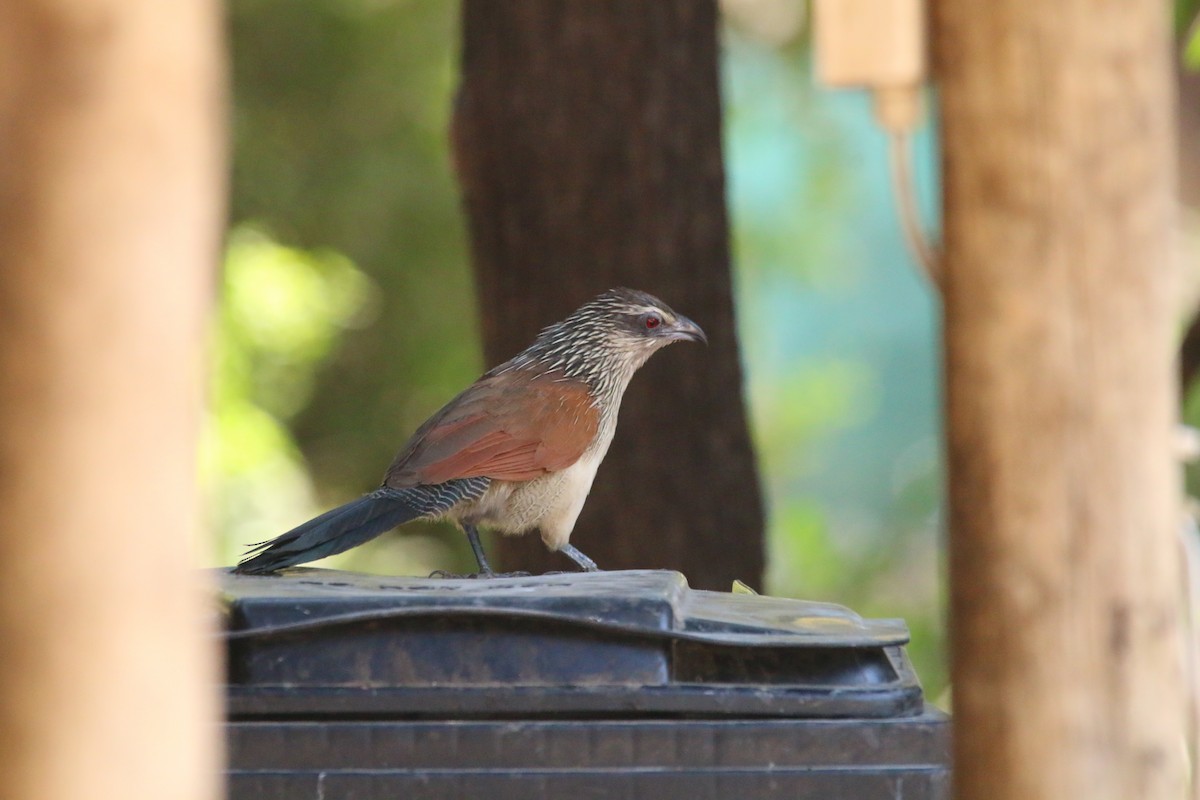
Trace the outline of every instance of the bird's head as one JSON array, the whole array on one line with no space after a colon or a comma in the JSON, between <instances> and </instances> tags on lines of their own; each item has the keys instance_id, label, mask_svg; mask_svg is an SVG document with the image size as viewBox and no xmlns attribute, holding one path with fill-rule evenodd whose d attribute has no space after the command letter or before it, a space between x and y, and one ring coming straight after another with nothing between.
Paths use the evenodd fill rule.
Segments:
<instances>
[{"instance_id":1,"label":"bird's head","mask_svg":"<svg viewBox=\"0 0 1200 800\"><path fill-rule=\"evenodd\" d=\"M535 361L547 369L556 369L595 385L615 382L623 386L637 369L656 351L676 341L708 342L705 333L695 322L676 312L658 298L641 291L624 288L616 288L603 293L580 307L565 319L544 329L532 346L514 361Z\"/></svg>"},{"instance_id":2,"label":"bird's head","mask_svg":"<svg viewBox=\"0 0 1200 800\"><path fill-rule=\"evenodd\" d=\"M631 355L645 353L646 357L663 346L678 341L691 341L707 343L707 336L696 323L672 310L669 306L657 298L644 292L623 288L617 288L604 293L572 314L582 324L587 324L586 318L594 316L613 346L630 351Z\"/></svg>"}]
</instances>

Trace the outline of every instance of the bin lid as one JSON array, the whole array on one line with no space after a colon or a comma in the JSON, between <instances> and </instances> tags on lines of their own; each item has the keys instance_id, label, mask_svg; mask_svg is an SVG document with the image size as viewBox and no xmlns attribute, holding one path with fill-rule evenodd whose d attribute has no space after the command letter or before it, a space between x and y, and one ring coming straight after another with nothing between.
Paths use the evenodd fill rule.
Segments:
<instances>
[{"instance_id":1,"label":"bin lid","mask_svg":"<svg viewBox=\"0 0 1200 800\"><path fill-rule=\"evenodd\" d=\"M811 716L897 716L921 712L922 691L902 649L909 636L903 621L865 619L842 606L765 596L692 590L679 572L623 571L483 579L438 579L375 576L300 567L280 576L247 576L218 571L225 615L229 709L231 716L365 714L384 716L538 716L572 714Z\"/></svg>"}]
</instances>

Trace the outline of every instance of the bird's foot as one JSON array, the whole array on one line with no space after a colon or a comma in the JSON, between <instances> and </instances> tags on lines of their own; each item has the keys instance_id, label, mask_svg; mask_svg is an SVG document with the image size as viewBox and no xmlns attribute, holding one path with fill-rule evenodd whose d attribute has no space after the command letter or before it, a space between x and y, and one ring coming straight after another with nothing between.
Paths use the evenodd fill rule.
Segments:
<instances>
[{"instance_id":1,"label":"bird's foot","mask_svg":"<svg viewBox=\"0 0 1200 800\"><path fill-rule=\"evenodd\" d=\"M583 572L597 572L601 571L594 561L584 554L574 546L567 543L560 548L560 552L566 555L578 565Z\"/></svg>"},{"instance_id":2,"label":"bird's foot","mask_svg":"<svg viewBox=\"0 0 1200 800\"><path fill-rule=\"evenodd\" d=\"M489 572L459 574L439 569L430 573L429 578L456 579L481 579L504 578L531 577L531 573L523 571L519 571L503 573Z\"/></svg>"}]
</instances>

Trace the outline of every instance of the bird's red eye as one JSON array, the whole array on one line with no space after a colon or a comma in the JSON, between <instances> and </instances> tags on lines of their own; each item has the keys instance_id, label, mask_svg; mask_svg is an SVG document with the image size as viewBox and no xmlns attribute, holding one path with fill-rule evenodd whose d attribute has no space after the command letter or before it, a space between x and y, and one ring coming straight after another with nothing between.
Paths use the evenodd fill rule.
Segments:
<instances>
[{"instance_id":1,"label":"bird's red eye","mask_svg":"<svg viewBox=\"0 0 1200 800\"><path fill-rule=\"evenodd\" d=\"M650 315L645 318L645 327L648 329L656 329L661 323L661 318L654 315Z\"/></svg>"}]
</instances>

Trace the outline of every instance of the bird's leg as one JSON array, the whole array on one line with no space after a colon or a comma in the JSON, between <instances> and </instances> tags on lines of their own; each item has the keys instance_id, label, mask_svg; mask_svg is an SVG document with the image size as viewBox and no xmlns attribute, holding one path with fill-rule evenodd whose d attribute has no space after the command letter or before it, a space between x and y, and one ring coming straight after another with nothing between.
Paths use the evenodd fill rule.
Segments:
<instances>
[{"instance_id":1,"label":"bird's leg","mask_svg":"<svg viewBox=\"0 0 1200 800\"><path fill-rule=\"evenodd\" d=\"M429 578L448 578L452 579L475 578L498 578L529 577L531 573L525 572L497 573L493 571L487 559L482 546L476 525L460 523L466 534L474 555L477 561L480 572L476 574L461 575L441 570L436 570L430 574Z\"/></svg>"},{"instance_id":2,"label":"bird's leg","mask_svg":"<svg viewBox=\"0 0 1200 800\"><path fill-rule=\"evenodd\" d=\"M487 560L482 546L476 525L464 523L462 527L466 533L468 540L478 564L480 570L480 574L487 577L491 577L495 574Z\"/></svg>"},{"instance_id":3,"label":"bird's leg","mask_svg":"<svg viewBox=\"0 0 1200 800\"><path fill-rule=\"evenodd\" d=\"M586 572L596 572L600 570L596 563L577 548L567 542L559 550L570 558Z\"/></svg>"}]
</instances>

